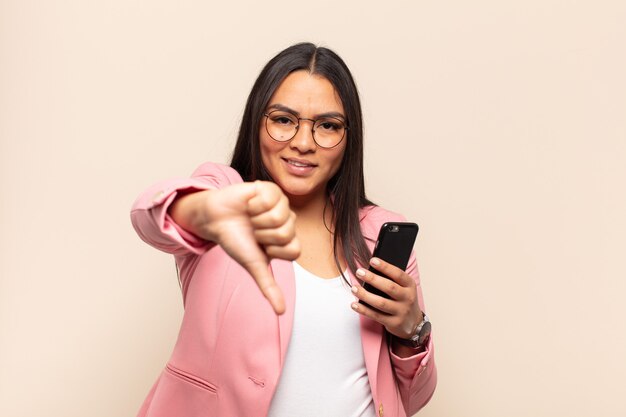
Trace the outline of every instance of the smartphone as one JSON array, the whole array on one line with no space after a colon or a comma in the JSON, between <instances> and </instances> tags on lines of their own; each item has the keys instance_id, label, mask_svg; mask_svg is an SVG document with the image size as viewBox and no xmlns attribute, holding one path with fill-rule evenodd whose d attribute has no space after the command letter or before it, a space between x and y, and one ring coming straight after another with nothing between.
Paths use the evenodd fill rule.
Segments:
<instances>
[{"instance_id":1,"label":"smartphone","mask_svg":"<svg viewBox=\"0 0 626 417\"><path fill-rule=\"evenodd\" d=\"M419 228L416 223L404 222L389 222L383 224L380 229L373 256L381 259L403 270L406 270ZM387 298L391 297L368 283L364 283L363 288L372 293ZM388 278L387 276L370 266L369 270L378 275ZM366 302L360 300L359 302L371 308Z\"/></svg>"}]
</instances>

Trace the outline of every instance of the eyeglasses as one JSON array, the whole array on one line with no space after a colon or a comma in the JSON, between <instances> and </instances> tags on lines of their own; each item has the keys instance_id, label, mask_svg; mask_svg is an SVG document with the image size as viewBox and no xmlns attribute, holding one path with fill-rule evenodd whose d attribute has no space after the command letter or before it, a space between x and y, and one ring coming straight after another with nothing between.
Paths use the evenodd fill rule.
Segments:
<instances>
[{"instance_id":1,"label":"eyeglasses","mask_svg":"<svg viewBox=\"0 0 626 417\"><path fill-rule=\"evenodd\" d=\"M323 117L318 119L300 118L292 113L282 110L274 110L263 115L266 117L266 130L270 137L276 141L281 142L287 142L294 138L297 133L300 126L300 121L306 120L312 122L312 135L316 144L322 148L333 148L340 144L343 139L348 128L342 120L334 117Z\"/></svg>"}]
</instances>

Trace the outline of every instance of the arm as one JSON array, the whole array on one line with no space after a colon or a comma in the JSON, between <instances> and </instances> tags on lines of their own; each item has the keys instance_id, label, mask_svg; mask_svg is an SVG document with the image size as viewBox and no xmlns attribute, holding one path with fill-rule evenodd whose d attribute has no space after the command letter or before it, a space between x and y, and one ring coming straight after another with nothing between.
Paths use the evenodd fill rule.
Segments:
<instances>
[{"instance_id":1,"label":"arm","mask_svg":"<svg viewBox=\"0 0 626 417\"><path fill-rule=\"evenodd\" d=\"M198 192L221 189L229 185L236 184L243 182L238 173L231 168L223 165L211 163L205 163L194 172L191 178L176 179L159 182L146 190L137 198L132 207L131 214L131 220L134 228L142 240L160 250L180 256L192 254L200 255L211 248L214 244L212 239L205 239L187 229L180 224L171 215L171 206L184 196L189 196Z\"/></svg>"},{"instance_id":2,"label":"arm","mask_svg":"<svg viewBox=\"0 0 626 417\"><path fill-rule=\"evenodd\" d=\"M367 291L358 284L354 286L355 295L378 310L372 310L359 303L354 303L353 308L359 313L383 325L387 333L404 338L410 337L417 324L422 321L422 312L426 312L415 253L412 252L405 272L383 261L377 265L370 261L372 266L391 279L388 279L364 269L356 273L366 282L390 295L392 299L385 299ZM434 360L433 341L432 334L429 342L422 353L389 340L389 353L397 384L404 407L408 415L414 414L429 401L435 390L437 375ZM365 222L364 234L375 237L382 224L387 221L406 221L404 217L377 207L366 214L371 218Z\"/></svg>"},{"instance_id":3,"label":"arm","mask_svg":"<svg viewBox=\"0 0 626 417\"><path fill-rule=\"evenodd\" d=\"M394 369L401 397L408 415L412 415L427 404L434 392L437 381L437 373L434 358L434 352L433 339L432 334L425 350L417 353L410 348L397 344L402 350L396 350L396 346L392 343L390 354L392 365ZM413 253L406 272L415 280L417 288L417 298L421 311L426 311L425 308L416 259Z\"/></svg>"},{"instance_id":4,"label":"arm","mask_svg":"<svg viewBox=\"0 0 626 417\"><path fill-rule=\"evenodd\" d=\"M238 174L232 183L227 175L237 173L230 168L206 163L201 169L201 179L182 180L177 188L169 183L156 185L157 194L151 201L146 198L154 189L147 191L136 201L131 215L135 229L146 242L162 250L179 255L194 253L199 256L216 243L232 258L248 271L265 297L269 300L277 314L284 312L284 300L269 268L269 258L295 259L299 256L300 246L295 234L295 214L290 210L288 200L277 185L271 182L242 182Z\"/></svg>"}]
</instances>

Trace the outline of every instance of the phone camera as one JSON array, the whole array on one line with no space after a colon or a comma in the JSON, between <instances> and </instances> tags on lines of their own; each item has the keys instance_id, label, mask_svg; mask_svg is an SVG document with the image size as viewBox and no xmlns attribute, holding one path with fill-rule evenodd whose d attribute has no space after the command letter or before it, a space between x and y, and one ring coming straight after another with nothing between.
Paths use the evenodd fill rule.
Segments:
<instances>
[{"instance_id":1,"label":"phone camera","mask_svg":"<svg viewBox=\"0 0 626 417\"><path fill-rule=\"evenodd\" d=\"M390 225L389 227L389 231L392 232L398 232L399 230L399 226L395 225Z\"/></svg>"}]
</instances>

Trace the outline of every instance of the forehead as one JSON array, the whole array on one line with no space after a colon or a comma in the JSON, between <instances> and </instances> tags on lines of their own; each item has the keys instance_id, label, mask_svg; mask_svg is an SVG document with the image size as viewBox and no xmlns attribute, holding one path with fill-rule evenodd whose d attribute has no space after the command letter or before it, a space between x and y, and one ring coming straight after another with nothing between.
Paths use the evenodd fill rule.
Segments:
<instances>
[{"instance_id":1,"label":"forehead","mask_svg":"<svg viewBox=\"0 0 626 417\"><path fill-rule=\"evenodd\" d=\"M286 77L276 90L268 105L281 104L299 112L310 116L315 114L327 112L337 112L344 113L343 105L339 96L335 89L328 79L324 77L305 70L301 70L292 73Z\"/></svg>"}]
</instances>

